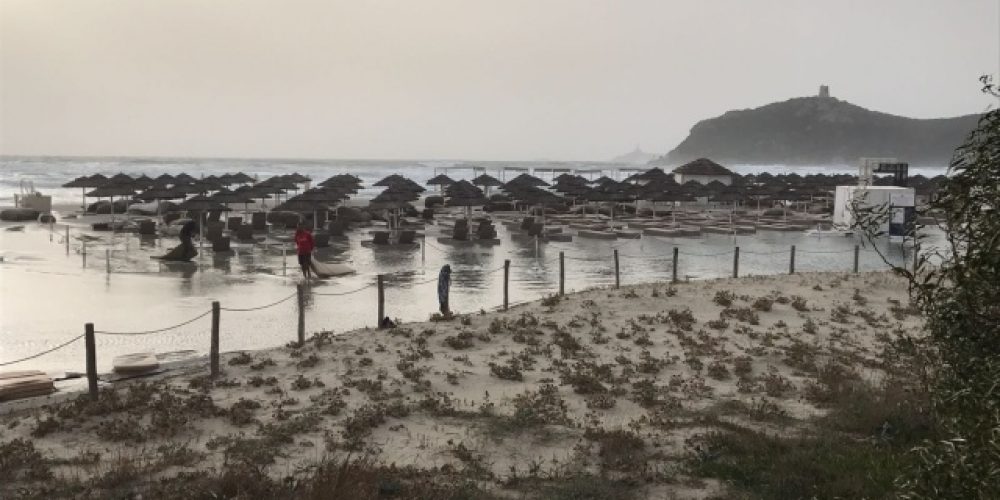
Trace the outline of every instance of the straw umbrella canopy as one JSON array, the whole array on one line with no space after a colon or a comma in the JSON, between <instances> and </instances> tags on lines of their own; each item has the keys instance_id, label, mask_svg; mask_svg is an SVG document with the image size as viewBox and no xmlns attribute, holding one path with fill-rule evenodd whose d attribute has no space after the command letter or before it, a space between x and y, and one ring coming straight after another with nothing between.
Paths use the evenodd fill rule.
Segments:
<instances>
[{"instance_id":1,"label":"straw umbrella canopy","mask_svg":"<svg viewBox=\"0 0 1000 500\"><path fill-rule=\"evenodd\" d=\"M705 185L706 189L710 192L720 192L728 187L727 185L717 180L714 180Z\"/></svg>"},{"instance_id":2,"label":"straw umbrella canopy","mask_svg":"<svg viewBox=\"0 0 1000 500\"><path fill-rule=\"evenodd\" d=\"M286 201L275 207L275 211L284 211L301 213L305 213L322 211L326 211L330 209L329 205L325 202L313 200L299 199L300 195L288 199Z\"/></svg>"},{"instance_id":3,"label":"straw umbrella canopy","mask_svg":"<svg viewBox=\"0 0 1000 500\"><path fill-rule=\"evenodd\" d=\"M175 182L179 184L186 183L184 184L195 182L197 179L185 173L182 173L175 176L174 177Z\"/></svg>"},{"instance_id":4,"label":"straw umbrella canopy","mask_svg":"<svg viewBox=\"0 0 1000 500\"><path fill-rule=\"evenodd\" d=\"M113 183L121 185L126 184L131 184L135 182L135 178L123 173L119 173L108 179L108 183Z\"/></svg>"},{"instance_id":5,"label":"straw umbrella canopy","mask_svg":"<svg viewBox=\"0 0 1000 500\"><path fill-rule=\"evenodd\" d=\"M111 201L111 217L113 223L114 221L114 196L133 196L137 190L132 183L121 180L118 182L112 181L116 176L109 180L105 184L89 192L85 193L85 197L95 197L99 199L105 197L109 197Z\"/></svg>"},{"instance_id":6,"label":"straw umbrella canopy","mask_svg":"<svg viewBox=\"0 0 1000 500\"><path fill-rule=\"evenodd\" d=\"M419 192L414 190L404 182L396 181L398 183L389 186L369 202L369 208L386 210L390 212L390 217L397 216L399 209L409 206L411 202L419 199Z\"/></svg>"},{"instance_id":7,"label":"straw umbrella canopy","mask_svg":"<svg viewBox=\"0 0 1000 500\"><path fill-rule=\"evenodd\" d=\"M550 184L539 178L526 173L522 173L509 181L502 187L506 190L510 187L519 187L523 186L532 187L548 187Z\"/></svg>"},{"instance_id":8,"label":"straw umbrella canopy","mask_svg":"<svg viewBox=\"0 0 1000 500\"><path fill-rule=\"evenodd\" d=\"M283 178L294 183L299 184L309 182L312 180L311 178L295 172L294 173L281 176Z\"/></svg>"},{"instance_id":9,"label":"straw umbrella canopy","mask_svg":"<svg viewBox=\"0 0 1000 500\"><path fill-rule=\"evenodd\" d=\"M167 187L152 187L136 195L135 198L146 202L157 201L157 215L160 215L160 200L178 199L182 199L186 197L186 195L183 191Z\"/></svg>"},{"instance_id":10,"label":"straw umbrella canopy","mask_svg":"<svg viewBox=\"0 0 1000 500\"><path fill-rule=\"evenodd\" d=\"M223 188L219 190L210 197L210 199L222 204L239 203L249 203L255 200L250 194L243 192L238 192Z\"/></svg>"},{"instance_id":11,"label":"straw umbrella canopy","mask_svg":"<svg viewBox=\"0 0 1000 500\"><path fill-rule=\"evenodd\" d=\"M155 187L146 190L136 195L135 198L144 201L148 201L172 199L181 199L186 197L186 193L181 190L173 188Z\"/></svg>"},{"instance_id":12,"label":"straw umbrella canopy","mask_svg":"<svg viewBox=\"0 0 1000 500\"><path fill-rule=\"evenodd\" d=\"M575 199L581 198L592 190L587 184L587 180L576 176L571 176L566 175L558 177L556 183L552 186L552 190Z\"/></svg>"},{"instance_id":13,"label":"straw umbrella canopy","mask_svg":"<svg viewBox=\"0 0 1000 500\"><path fill-rule=\"evenodd\" d=\"M483 188L484 194L488 196L492 188L502 186L503 182L485 173L474 178L471 182L474 185Z\"/></svg>"},{"instance_id":14,"label":"straw umbrella canopy","mask_svg":"<svg viewBox=\"0 0 1000 500\"><path fill-rule=\"evenodd\" d=\"M331 209L330 205L325 201L315 196L308 196L304 194L300 194L287 200L274 208L277 211L295 212L300 214L313 213L313 226L314 230L318 228L318 212L326 212Z\"/></svg>"},{"instance_id":15,"label":"straw umbrella canopy","mask_svg":"<svg viewBox=\"0 0 1000 500\"><path fill-rule=\"evenodd\" d=\"M287 191L297 191L301 188L294 182L281 176L275 176L258 183L253 186L258 187L270 189L269 193L274 194L276 198L280 198L279 195L284 193Z\"/></svg>"},{"instance_id":16,"label":"straw umbrella canopy","mask_svg":"<svg viewBox=\"0 0 1000 500\"><path fill-rule=\"evenodd\" d=\"M696 181L692 180L688 181L681 185L682 190L688 194L697 197L706 196L708 191L704 185Z\"/></svg>"},{"instance_id":17,"label":"straw umbrella canopy","mask_svg":"<svg viewBox=\"0 0 1000 500\"><path fill-rule=\"evenodd\" d=\"M385 187L411 191L415 193L420 193L427 190L413 181L397 174L393 174L373 184L373 187Z\"/></svg>"},{"instance_id":18,"label":"straw umbrella canopy","mask_svg":"<svg viewBox=\"0 0 1000 500\"><path fill-rule=\"evenodd\" d=\"M590 184L597 185L595 186L600 186L609 183L616 183L617 181L606 176L602 176L597 179L590 181Z\"/></svg>"},{"instance_id":19,"label":"straw umbrella canopy","mask_svg":"<svg viewBox=\"0 0 1000 500\"><path fill-rule=\"evenodd\" d=\"M384 187L407 191L415 193L421 193L427 190L422 187L422 186L400 175L396 175L394 174L371 185L377 187Z\"/></svg>"},{"instance_id":20,"label":"straw umbrella canopy","mask_svg":"<svg viewBox=\"0 0 1000 500\"><path fill-rule=\"evenodd\" d=\"M487 188L492 187L498 187L503 185L503 182L487 174L481 174L472 180L471 183L476 186Z\"/></svg>"},{"instance_id":21,"label":"straw umbrella canopy","mask_svg":"<svg viewBox=\"0 0 1000 500\"><path fill-rule=\"evenodd\" d=\"M184 211L206 212L209 211L230 211L229 208L207 196L203 195L199 195L191 198L183 202L177 206L177 210Z\"/></svg>"},{"instance_id":22,"label":"straw umbrella canopy","mask_svg":"<svg viewBox=\"0 0 1000 500\"><path fill-rule=\"evenodd\" d=\"M81 188L82 202L82 208L86 210L86 189L91 188L96 188L107 183L107 178L100 174L95 174L91 176L81 176L63 185L64 188Z\"/></svg>"},{"instance_id":23,"label":"straw umbrella canopy","mask_svg":"<svg viewBox=\"0 0 1000 500\"><path fill-rule=\"evenodd\" d=\"M392 174L388 176L383 178L372 185L374 187L387 187L409 180L404 177L398 174Z\"/></svg>"},{"instance_id":24,"label":"straw umbrella canopy","mask_svg":"<svg viewBox=\"0 0 1000 500\"><path fill-rule=\"evenodd\" d=\"M286 192L286 188L276 185L268 185L261 183L251 186L247 186L247 191L253 193L255 198L262 200L262 207L267 208L264 204L264 199L273 198L277 199L278 195L282 194Z\"/></svg>"},{"instance_id":25,"label":"straw umbrella canopy","mask_svg":"<svg viewBox=\"0 0 1000 500\"><path fill-rule=\"evenodd\" d=\"M426 185L443 187L455 184L456 181L444 174L440 174L426 181Z\"/></svg>"},{"instance_id":26,"label":"straw umbrella canopy","mask_svg":"<svg viewBox=\"0 0 1000 500\"><path fill-rule=\"evenodd\" d=\"M668 174L659 167L655 167L647 171L635 174L626 178L624 182L634 182L647 183L657 181L662 181L668 179L673 179L672 175Z\"/></svg>"},{"instance_id":27,"label":"straw umbrella canopy","mask_svg":"<svg viewBox=\"0 0 1000 500\"><path fill-rule=\"evenodd\" d=\"M273 197L267 192L258 190L254 187L249 185L245 185L233 190L234 194L249 198L251 201L244 203L244 210L245 216L248 211L248 205L253 201L261 200L262 206L265 199L270 199Z\"/></svg>"},{"instance_id":28,"label":"straw umbrella canopy","mask_svg":"<svg viewBox=\"0 0 1000 500\"><path fill-rule=\"evenodd\" d=\"M420 198L418 192L403 186L389 186L378 195L371 200L371 203L380 206L384 204L397 204L392 208L398 208L410 202L415 201Z\"/></svg>"},{"instance_id":29,"label":"straw umbrella canopy","mask_svg":"<svg viewBox=\"0 0 1000 500\"><path fill-rule=\"evenodd\" d=\"M98 198L120 196L130 196L135 194L136 190L134 186L123 184L107 184L86 193L86 197L96 197Z\"/></svg>"},{"instance_id":30,"label":"straw umbrella canopy","mask_svg":"<svg viewBox=\"0 0 1000 500\"><path fill-rule=\"evenodd\" d=\"M90 188L94 188L99 187L107 183L109 179L102 174L97 173L85 179L86 184L80 184L84 187Z\"/></svg>"},{"instance_id":31,"label":"straw umbrella canopy","mask_svg":"<svg viewBox=\"0 0 1000 500\"><path fill-rule=\"evenodd\" d=\"M445 193L447 197L446 205L454 207L466 207L467 216L472 206L484 206L488 201L482 190L465 180L461 180L449 186L448 186Z\"/></svg>"},{"instance_id":32,"label":"straw umbrella canopy","mask_svg":"<svg viewBox=\"0 0 1000 500\"><path fill-rule=\"evenodd\" d=\"M88 176L82 176L76 178L73 180L62 185L63 188L85 188L89 187L86 184L88 180Z\"/></svg>"},{"instance_id":33,"label":"straw umbrella canopy","mask_svg":"<svg viewBox=\"0 0 1000 500\"><path fill-rule=\"evenodd\" d=\"M152 186L155 184L155 180L144 174L134 179L134 184L138 187L143 188L147 188Z\"/></svg>"},{"instance_id":34,"label":"straw umbrella canopy","mask_svg":"<svg viewBox=\"0 0 1000 500\"><path fill-rule=\"evenodd\" d=\"M331 177L320 183L319 184L320 187L331 188L335 188L344 191L344 192L355 193L362 188L362 182L360 178L349 174L339 174Z\"/></svg>"},{"instance_id":35,"label":"straw umbrella canopy","mask_svg":"<svg viewBox=\"0 0 1000 500\"><path fill-rule=\"evenodd\" d=\"M230 179L234 184L238 183L239 184L247 184L255 182L254 178L242 172L238 172L231 175Z\"/></svg>"},{"instance_id":36,"label":"straw umbrella canopy","mask_svg":"<svg viewBox=\"0 0 1000 500\"><path fill-rule=\"evenodd\" d=\"M159 185L168 184L176 184L177 182L174 176L165 173L153 179L154 183Z\"/></svg>"},{"instance_id":37,"label":"straw umbrella canopy","mask_svg":"<svg viewBox=\"0 0 1000 500\"><path fill-rule=\"evenodd\" d=\"M735 204L746 199L746 192L734 187L726 187L710 195L710 201L717 202L733 203Z\"/></svg>"}]
</instances>

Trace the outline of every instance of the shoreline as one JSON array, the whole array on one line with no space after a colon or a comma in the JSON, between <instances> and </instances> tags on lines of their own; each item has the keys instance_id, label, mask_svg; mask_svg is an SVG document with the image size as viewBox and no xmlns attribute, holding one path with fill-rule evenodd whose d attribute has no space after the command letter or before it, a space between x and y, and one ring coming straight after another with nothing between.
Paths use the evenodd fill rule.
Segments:
<instances>
[{"instance_id":1,"label":"shoreline","mask_svg":"<svg viewBox=\"0 0 1000 500\"><path fill-rule=\"evenodd\" d=\"M341 334L317 332L303 346L225 353L221 359L222 375L214 381L207 377L208 363L102 390L101 398L0 414L0 444L23 438L55 463L78 463L82 454L141 454L166 445L182 445L200 459L187 465L158 467L154 477L175 477L180 471L223 470L242 446L262 446L270 452L260 465L276 476L340 454L364 455L381 464L461 473L488 491L516 490L516 478L588 473L642 480L645 495L703 498L726 491L720 482L689 477L679 466L689 454L692 440L733 423L780 433L799 433L827 412L819 396L825 370L836 365L873 384L884 376L878 357L893 331L915 333L922 323L909 306L903 281L885 271L857 274L821 273L718 279L675 284L657 283L593 289L512 306L511 310L461 315L452 321L407 323L390 330L357 329ZM74 465L84 478L97 477L106 464ZM632 450L612 450L618 441L632 444Z\"/></svg>"}]
</instances>

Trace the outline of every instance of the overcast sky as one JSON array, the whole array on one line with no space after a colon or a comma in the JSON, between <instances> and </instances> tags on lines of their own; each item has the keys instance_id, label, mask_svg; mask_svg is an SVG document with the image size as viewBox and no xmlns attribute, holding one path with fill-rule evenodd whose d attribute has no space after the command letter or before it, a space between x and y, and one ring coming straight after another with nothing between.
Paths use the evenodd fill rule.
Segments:
<instances>
[{"instance_id":1,"label":"overcast sky","mask_svg":"<svg viewBox=\"0 0 1000 500\"><path fill-rule=\"evenodd\" d=\"M978 75L997 74L1000 61L999 0L591 0L271 0L0 0L0 154L345 158L607 159L641 144L644 150L665 153L683 139L694 122L723 112L816 93L819 84L830 84L833 96L873 109L912 117L944 117L983 111L992 101L979 93Z\"/></svg>"}]
</instances>

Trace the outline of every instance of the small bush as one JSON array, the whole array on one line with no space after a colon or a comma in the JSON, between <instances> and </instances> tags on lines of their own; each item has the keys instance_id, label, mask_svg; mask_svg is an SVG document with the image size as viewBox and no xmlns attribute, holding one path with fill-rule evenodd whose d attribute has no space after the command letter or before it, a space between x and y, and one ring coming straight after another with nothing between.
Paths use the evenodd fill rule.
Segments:
<instances>
[{"instance_id":1,"label":"small bush","mask_svg":"<svg viewBox=\"0 0 1000 500\"><path fill-rule=\"evenodd\" d=\"M731 306L736 299L735 293L728 291L717 291L714 296L713 301L718 305L725 307Z\"/></svg>"},{"instance_id":2,"label":"small bush","mask_svg":"<svg viewBox=\"0 0 1000 500\"><path fill-rule=\"evenodd\" d=\"M774 300L767 297L760 297L753 302L752 307L755 310L765 312L771 311L773 306Z\"/></svg>"}]
</instances>

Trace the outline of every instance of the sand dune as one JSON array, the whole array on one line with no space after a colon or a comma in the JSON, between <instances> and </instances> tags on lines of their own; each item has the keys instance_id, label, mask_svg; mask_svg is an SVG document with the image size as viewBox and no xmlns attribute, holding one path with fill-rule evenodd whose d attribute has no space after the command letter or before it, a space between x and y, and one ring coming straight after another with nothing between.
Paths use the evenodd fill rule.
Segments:
<instances>
[{"instance_id":1,"label":"sand dune","mask_svg":"<svg viewBox=\"0 0 1000 500\"><path fill-rule=\"evenodd\" d=\"M833 366L849 368L874 381L881 377L879 355L893 332L918 332L922 321L908 306L905 282L888 273L847 274L820 273L597 289L514 307L507 312L471 313L449 321L406 324L392 330L359 330L340 335L317 333L303 346L225 355L223 376L211 383L203 367L107 391L99 402L67 404L2 417L0 442L29 438L45 457L76 465L55 467L56 474L98 475L110 456L150 453L153 462L168 463L153 452L166 443L181 444L199 460L157 468L151 477L173 477L180 471L220 468L242 443L258 447L275 462L269 469L275 476L315 462L328 453L370 453L385 464L461 472L492 489L514 488L512 478L545 477L581 471L641 479L645 495L699 498L723 492L725 485L687 478L678 465L691 450L691 440L723 421L790 434L825 412L818 378ZM103 459L88 464L79 457L98 452Z\"/></svg>"}]
</instances>

